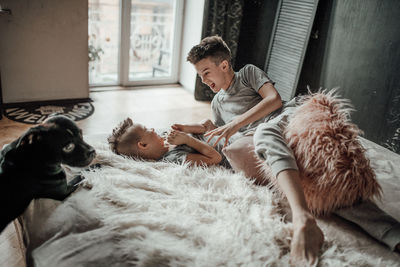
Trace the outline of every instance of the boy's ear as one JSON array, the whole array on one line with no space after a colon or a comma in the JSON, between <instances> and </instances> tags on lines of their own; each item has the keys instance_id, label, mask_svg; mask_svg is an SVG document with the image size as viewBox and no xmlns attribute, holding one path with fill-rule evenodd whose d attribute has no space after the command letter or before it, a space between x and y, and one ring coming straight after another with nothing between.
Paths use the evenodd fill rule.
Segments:
<instances>
[{"instance_id":1,"label":"boy's ear","mask_svg":"<svg viewBox=\"0 0 400 267\"><path fill-rule=\"evenodd\" d=\"M148 144L144 143L140 141L139 141L137 145L138 145L138 148L142 150L146 150L148 148Z\"/></svg>"},{"instance_id":2,"label":"boy's ear","mask_svg":"<svg viewBox=\"0 0 400 267\"><path fill-rule=\"evenodd\" d=\"M229 62L227 60L223 60L221 63L222 70L225 70L223 71L229 70Z\"/></svg>"}]
</instances>

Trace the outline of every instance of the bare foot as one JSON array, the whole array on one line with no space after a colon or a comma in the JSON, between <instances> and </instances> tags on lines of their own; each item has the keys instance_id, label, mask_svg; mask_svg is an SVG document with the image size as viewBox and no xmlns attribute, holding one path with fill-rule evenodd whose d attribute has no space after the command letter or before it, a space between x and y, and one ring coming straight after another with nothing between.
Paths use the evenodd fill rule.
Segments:
<instances>
[{"instance_id":1,"label":"bare foot","mask_svg":"<svg viewBox=\"0 0 400 267\"><path fill-rule=\"evenodd\" d=\"M318 263L318 256L324 240L324 236L321 230L318 226L314 218L310 215L311 216L303 216L299 218L293 218L293 236L291 244L291 266L316 266Z\"/></svg>"},{"instance_id":2,"label":"bare foot","mask_svg":"<svg viewBox=\"0 0 400 267\"><path fill-rule=\"evenodd\" d=\"M174 130L172 130L168 135L167 139L168 143L172 144L173 145L178 145L185 144L187 143L188 135L185 133L180 131Z\"/></svg>"}]
</instances>

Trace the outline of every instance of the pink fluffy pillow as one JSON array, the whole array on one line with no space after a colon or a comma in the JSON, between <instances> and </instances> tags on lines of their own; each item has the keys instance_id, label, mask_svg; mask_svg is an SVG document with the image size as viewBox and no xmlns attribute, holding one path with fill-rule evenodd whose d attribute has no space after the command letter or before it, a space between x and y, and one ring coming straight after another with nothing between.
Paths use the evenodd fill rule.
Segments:
<instances>
[{"instance_id":1,"label":"pink fluffy pillow","mask_svg":"<svg viewBox=\"0 0 400 267\"><path fill-rule=\"evenodd\" d=\"M360 131L356 125L351 122L349 116L350 111L348 101L338 97L332 92L322 92L302 97L300 104L286 128L285 137L295 154L307 203L311 211L317 215L328 213L338 208L350 206L359 201L372 198L380 195L381 189L376 180L375 174L370 165L369 161L365 155L365 151L357 139ZM246 176L254 178L258 184L265 184L266 180L274 182L270 169L264 162L260 162L255 155L252 137L243 137L224 149L224 153L235 171L244 171Z\"/></svg>"}]
</instances>

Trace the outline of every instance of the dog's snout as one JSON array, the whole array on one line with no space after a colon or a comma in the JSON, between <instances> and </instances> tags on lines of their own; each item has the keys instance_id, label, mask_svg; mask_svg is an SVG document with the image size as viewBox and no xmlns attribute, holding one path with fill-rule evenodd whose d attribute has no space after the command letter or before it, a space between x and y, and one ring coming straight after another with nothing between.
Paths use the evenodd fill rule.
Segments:
<instances>
[{"instance_id":1,"label":"dog's snout","mask_svg":"<svg viewBox=\"0 0 400 267\"><path fill-rule=\"evenodd\" d=\"M94 148L92 147L90 147L87 152L87 154L86 152L88 158L94 158L96 154L96 152Z\"/></svg>"}]
</instances>

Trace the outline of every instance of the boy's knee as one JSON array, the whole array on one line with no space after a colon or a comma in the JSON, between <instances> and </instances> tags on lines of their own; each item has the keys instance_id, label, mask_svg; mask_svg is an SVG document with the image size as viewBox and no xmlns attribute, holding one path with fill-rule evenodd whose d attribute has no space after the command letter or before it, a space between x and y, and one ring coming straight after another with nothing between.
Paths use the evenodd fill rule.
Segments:
<instances>
[{"instance_id":1,"label":"boy's knee","mask_svg":"<svg viewBox=\"0 0 400 267\"><path fill-rule=\"evenodd\" d=\"M265 160L266 160L266 153L268 148L269 140L269 128L264 125L261 124L259 125L263 127L258 127L255 132L253 138L254 149L256 154L260 159Z\"/></svg>"},{"instance_id":2,"label":"boy's knee","mask_svg":"<svg viewBox=\"0 0 400 267\"><path fill-rule=\"evenodd\" d=\"M285 142L282 135L282 129L278 124L262 123L257 128L255 132L253 137L253 141L255 149L256 154L262 159L266 159L265 153L275 145L280 144L286 146Z\"/></svg>"},{"instance_id":3,"label":"boy's knee","mask_svg":"<svg viewBox=\"0 0 400 267\"><path fill-rule=\"evenodd\" d=\"M298 170L295 158L292 150L288 146L283 136L283 128L281 124L277 123L264 123L259 125L257 128L253 138L255 152L258 157L262 160L266 161L271 168L275 176L280 172L284 170L291 169Z\"/></svg>"},{"instance_id":4,"label":"boy's knee","mask_svg":"<svg viewBox=\"0 0 400 267\"><path fill-rule=\"evenodd\" d=\"M270 141L274 140L274 138L278 138L280 139L284 137L282 136L283 132L282 128L279 124L265 123L261 123L257 128L254 134L254 143L255 147L258 143L263 143L263 140Z\"/></svg>"}]
</instances>

